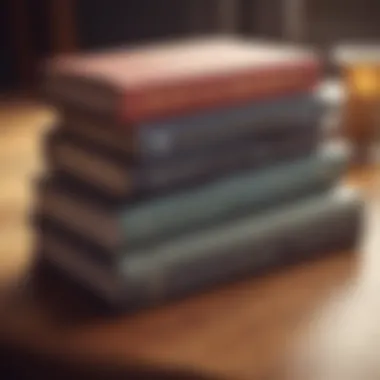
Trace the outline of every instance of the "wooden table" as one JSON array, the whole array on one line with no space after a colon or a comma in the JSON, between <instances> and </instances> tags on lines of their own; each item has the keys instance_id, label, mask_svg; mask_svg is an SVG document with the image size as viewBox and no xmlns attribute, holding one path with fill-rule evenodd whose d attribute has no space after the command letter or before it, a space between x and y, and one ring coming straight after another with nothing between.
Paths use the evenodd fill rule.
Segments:
<instances>
[{"instance_id":1,"label":"wooden table","mask_svg":"<svg viewBox=\"0 0 380 380\"><path fill-rule=\"evenodd\" d=\"M216 379L258 379L274 370L284 357L287 342L311 309L330 289L348 279L356 257L351 253L337 253L320 260L281 270L263 277L243 280L156 309L123 316L101 317L83 311L89 309L84 301L67 286L61 286L53 281L45 282L45 295L30 290L23 280L28 272L31 258L32 236L24 217L31 201L31 190L28 184L33 176L42 166L38 151L39 143L44 130L55 119L50 113L35 105L26 103L8 105L0 109L0 232L0 276L2 288L0 304L0 330L1 342L24 348L48 357L57 357L98 368L101 364L128 368L136 362L141 370L153 367L197 372ZM363 171L354 176L362 184L371 177L371 172ZM172 379L197 378L176 374ZM164 377L150 375L146 378L170 378L168 371ZM141 378L135 375L123 378Z\"/></svg>"}]
</instances>

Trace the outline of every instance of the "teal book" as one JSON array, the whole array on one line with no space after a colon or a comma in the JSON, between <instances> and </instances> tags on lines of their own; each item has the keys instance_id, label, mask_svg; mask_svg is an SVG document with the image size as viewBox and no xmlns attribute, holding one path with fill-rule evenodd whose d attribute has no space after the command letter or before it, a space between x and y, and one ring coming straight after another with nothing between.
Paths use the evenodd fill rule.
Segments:
<instances>
[{"instance_id":1,"label":"teal book","mask_svg":"<svg viewBox=\"0 0 380 380\"><path fill-rule=\"evenodd\" d=\"M113 212L97 203L92 203L86 198L65 190L64 186L46 186L40 196L37 212L44 218L88 242L94 252L99 248L99 256L108 256L111 261L115 253L124 248L132 249L155 244L179 235L221 224L245 215L256 215L268 209L277 207L287 202L326 190L338 181L347 168L349 154L341 145L323 146L320 151L311 156L289 163L285 163L271 169L259 171L251 171L202 186L198 188L174 195L134 205Z\"/></svg>"},{"instance_id":2,"label":"teal book","mask_svg":"<svg viewBox=\"0 0 380 380\"><path fill-rule=\"evenodd\" d=\"M356 242L363 208L363 202L358 192L340 189L345 191L329 191L279 208L258 216L253 215L247 216L221 226L212 227L167 241L149 248L125 251L113 268L108 268L83 255L77 247L58 235L47 234L41 235L40 248L43 255L47 260L77 282L111 305L120 306L133 310L184 296L236 278L260 273L272 267L291 263L329 253L352 248Z\"/></svg>"}]
</instances>

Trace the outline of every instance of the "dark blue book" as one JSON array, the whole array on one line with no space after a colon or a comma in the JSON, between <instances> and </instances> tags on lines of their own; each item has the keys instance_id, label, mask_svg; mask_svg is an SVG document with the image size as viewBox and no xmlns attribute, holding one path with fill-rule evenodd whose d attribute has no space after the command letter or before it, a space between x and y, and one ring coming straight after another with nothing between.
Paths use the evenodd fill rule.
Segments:
<instances>
[{"instance_id":1,"label":"dark blue book","mask_svg":"<svg viewBox=\"0 0 380 380\"><path fill-rule=\"evenodd\" d=\"M309 125L320 119L324 111L323 103L311 92L268 100L257 100L237 106L222 108L200 112L190 115L169 118L159 122L154 122L133 126L127 129L121 125L115 127L109 119L98 117L66 106L62 110L62 128L68 133L119 154L132 156L143 162L164 158L170 158L207 149L235 141L255 138L262 139L271 135L280 134L293 126L308 129Z\"/></svg>"},{"instance_id":2,"label":"dark blue book","mask_svg":"<svg viewBox=\"0 0 380 380\"><path fill-rule=\"evenodd\" d=\"M70 178L86 187L93 192L98 193L109 199L122 201L137 195L143 195L147 197L153 194L162 194L206 183L219 178L228 176L233 173L273 166L280 163L311 155L318 145L320 132L319 123L315 122L300 128L290 128L286 132L259 139L255 137L241 141L237 144L227 143L211 149L198 150L196 154L180 155L176 158L156 160L149 162L142 162L134 160L127 156L120 156L104 149L66 135L58 130L49 139L46 146L46 156L49 169L58 175Z\"/></svg>"}]
</instances>

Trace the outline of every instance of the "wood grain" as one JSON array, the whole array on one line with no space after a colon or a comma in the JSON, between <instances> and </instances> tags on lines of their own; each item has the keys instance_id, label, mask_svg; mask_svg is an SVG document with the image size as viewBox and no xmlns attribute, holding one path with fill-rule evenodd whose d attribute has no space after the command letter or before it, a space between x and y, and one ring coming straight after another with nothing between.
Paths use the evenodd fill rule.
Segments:
<instances>
[{"instance_id":1,"label":"wood grain","mask_svg":"<svg viewBox=\"0 0 380 380\"><path fill-rule=\"evenodd\" d=\"M355 262L355 256L351 253L337 253L320 260L285 269L263 277L244 280L209 291L156 309L123 316L78 318L67 312L75 309L75 294L52 288L50 301L42 301L23 287L14 292L14 285L19 283L28 272L32 256L32 232L25 221L25 217L33 201L30 181L43 167L39 151L39 145L44 134L55 117L50 111L36 105L11 103L0 107L0 225L0 278L3 289L0 308L0 331L2 340L39 352L89 363L117 365L138 361L173 368L190 368L219 378L242 379L258 379L273 370L285 358L287 344L308 314L329 291L343 282L349 277ZM353 178L354 182L364 183L371 178L371 171L358 171Z\"/></svg>"}]
</instances>

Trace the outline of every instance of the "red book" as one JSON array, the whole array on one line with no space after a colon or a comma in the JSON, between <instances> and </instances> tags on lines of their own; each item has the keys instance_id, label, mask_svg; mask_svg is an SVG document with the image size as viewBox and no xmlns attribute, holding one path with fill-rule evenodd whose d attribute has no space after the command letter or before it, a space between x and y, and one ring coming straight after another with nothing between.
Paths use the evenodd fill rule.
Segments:
<instances>
[{"instance_id":1,"label":"red book","mask_svg":"<svg viewBox=\"0 0 380 380\"><path fill-rule=\"evenodd\" d=\"M125 124L155 120L177 115L184 115L199 110L224 106L229 106L258 98L273 97L306 91L316 85L321 75L321 65L316 55L309 51L292 46L277 44L251 42L233 38L214 38L181 41L130 48L122 48L100 52L58 57L49 62L47 69L46 92L55 101L85 106L91 110L105 113L116 118L118 122Z\"/></svg>"}]
</instances>

